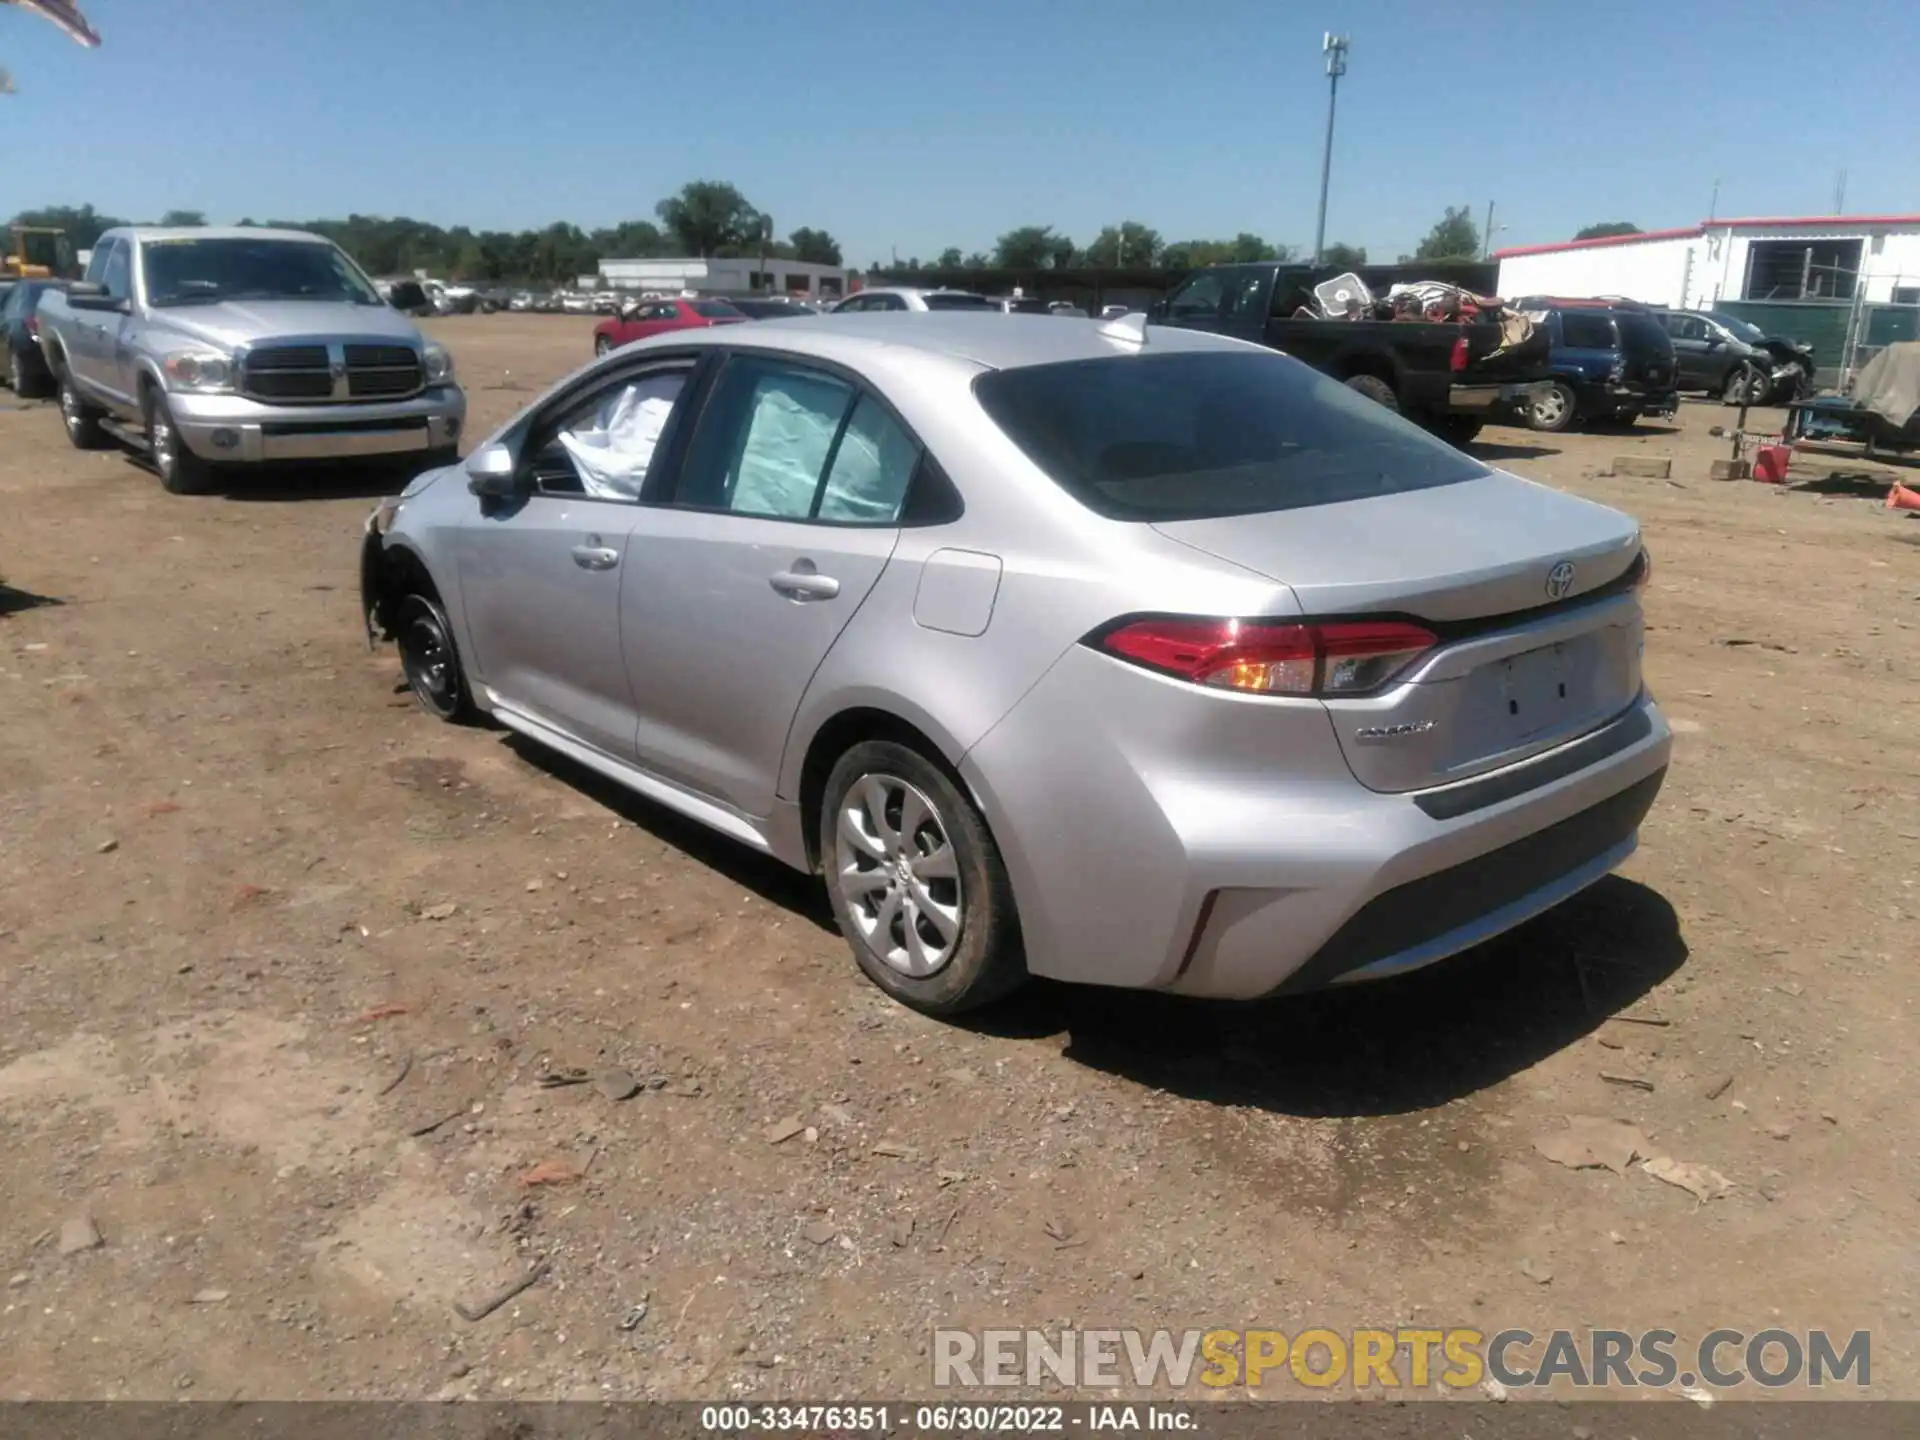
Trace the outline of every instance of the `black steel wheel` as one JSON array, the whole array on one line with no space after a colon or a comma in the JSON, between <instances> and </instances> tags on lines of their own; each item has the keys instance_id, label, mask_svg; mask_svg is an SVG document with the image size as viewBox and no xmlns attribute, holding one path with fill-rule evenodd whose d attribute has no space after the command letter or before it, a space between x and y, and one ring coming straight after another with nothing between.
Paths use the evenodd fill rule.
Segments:
<instances>
[{"instance_id":1,"label":"black steel wheel","mask_svg":"<svg viewBox=\"0 0 1920 1440\"><path fill-rule=\"evenodd\" d=\"M439 602L425 595L413 592L404 597L395 614L394 632L407 683L416 700L427 712L444 721L457 722L470 716L473 708L449 622Z\"/></svg>"}]
</instances>

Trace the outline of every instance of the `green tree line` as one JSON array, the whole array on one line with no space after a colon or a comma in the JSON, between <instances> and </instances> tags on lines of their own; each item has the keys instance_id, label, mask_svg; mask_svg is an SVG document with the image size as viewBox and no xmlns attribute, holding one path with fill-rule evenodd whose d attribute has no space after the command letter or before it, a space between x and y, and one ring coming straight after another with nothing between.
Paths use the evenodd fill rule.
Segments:
<instances>
[{"instance_id":1,"label":"green tree line","mask_svg":"<svg viewBox=\"0 0 1920 1440\"><path fill-rule=\"evenodd\" d=\"M440 226L411 218L350 215L343 219L240 219L237 224L295 228L321 234L341 245L374 275L405 274L418 270L462 280L565 282L594 270L600 259L675 256L715 257L761 255L832 265L842 264L840 244L825 230L805 226L777 239L772 217L752 206L734 185L696 180L655 206L655 220L630 220L591 231L561 220L542 228L514 232ZM44 208L20 211L10 223L62 228L77 250L90 249L105 230L134 222L98 211L91 205ZM196 227L208 223L202 212L175 210L150 223Z\"/></svg>"}]
</instances>

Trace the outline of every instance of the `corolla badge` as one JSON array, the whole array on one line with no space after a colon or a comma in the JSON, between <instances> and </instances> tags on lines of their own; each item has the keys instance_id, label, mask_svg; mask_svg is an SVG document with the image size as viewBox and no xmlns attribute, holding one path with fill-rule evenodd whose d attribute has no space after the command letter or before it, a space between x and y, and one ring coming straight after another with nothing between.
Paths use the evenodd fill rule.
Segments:
<instances>
[{"instance_id":1,"label":"corolla badge","mask_svg":"<svg viewBox=\"0 0 1920 1440\"><path fill-rule=\"evenodd\" d=\"M1397 739L1425 733L1434 729L1437 723L1431 719L1389 725L1360 727L1354 732L1356 740L1371 743Z\"/></svg>"},{"instance_id":2,"label":"corolla badge","mask_svg":"<svg viewBox=\"0 0 1920 1440\"><path fill-rule=\"evenodd\" d=\"M1558 600L1563 598L1572 590L1576 568L1571 561L1562 560L1549 570L1545 583L1545 590L1549 600Z\"/></svg>"}]
</instances>

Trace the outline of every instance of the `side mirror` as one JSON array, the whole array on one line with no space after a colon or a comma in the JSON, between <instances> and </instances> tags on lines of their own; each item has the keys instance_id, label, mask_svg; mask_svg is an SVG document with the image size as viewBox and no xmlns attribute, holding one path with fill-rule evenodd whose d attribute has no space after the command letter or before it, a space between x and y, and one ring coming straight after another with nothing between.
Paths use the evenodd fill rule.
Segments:
<instances>
[{"instance_id":1,"label":"side mirror","mask_svg":"<svg viewBox=\"0 0 1920 1440\"><path fill-rule=\"evenodd\" d=\"M1725 339L1718 335L1710 333L1705 342L1707 349L1711 350L1721 348L1726 344Z\"/></svg>"},{"instance_id":2,"label":"side mirror","mask_svg":"<svg viewBox=\"0 0 1920 1440\"><path fill-rule=\"evenodd\" d=\"M89 311L126 313L130 311L129 300L109 296L104 286L97 282L82 282L72 283L66 292L70 308Z\"/></svg>"},{"instance_id":3,"label":"side mirror","mask_svg":"<svg viewBox=\"0 0 1920 1440\"><path fill-rule=\"evenodd\" d=\"M424 288L418 281L410 280L396 281L390 288L388 299L391 307L404 312L410 312L424 308L429 304Z\"/></svg>"},{"instance_id":4,"label":"side mirror","mask_svg":"<svg viewBox=\"0 0 1920 1440\"><path fill-rule=\"evenodd\" d=\"M518 493L516 466L513 455L506 446L496 443L483 446L468 458L465 467L469 477L468 489L475 496L495 499L508 498Z\"/></svg>"},{"instance_id":5,"label":"side mirror","mask_svg":"<svg viewBox=\"0 0 1920 1440\"><path fill-rule=\"evenodd\" d=\"M623 320L631 320L638 312L640 308L640 302L628 299L621 302L618 308L618 315Z\"/></svg>"}]
</instances>

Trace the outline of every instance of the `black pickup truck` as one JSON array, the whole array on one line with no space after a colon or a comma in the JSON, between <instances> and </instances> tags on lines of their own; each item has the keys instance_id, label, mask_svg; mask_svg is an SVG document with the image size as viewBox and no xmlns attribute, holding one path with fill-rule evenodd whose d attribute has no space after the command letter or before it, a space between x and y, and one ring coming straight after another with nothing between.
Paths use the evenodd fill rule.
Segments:
<instances>
[{"instance_id":1,"label":"black pickup truck","mask_svg":"<svg viewBox=\"0 0 1920 1440\"><path fill-rule=\"evenodd\" d=\"M1319 317L1312 286L1343 272L1271 262L1210 267L1193 272L1149 312L1154 323L1209 331L1261 343L1292 356L1417 421L1455 444L1465 444L1490 420L1525 419L1538 386L1549 380L1550 342L1543 329L1512 345L1499 320L1488 315L1457 321ZM1415 267L1371 267L1357 273L1379 295L1393 283L1428 278L1431 272Z\"/></svg>"}]
</instances>

